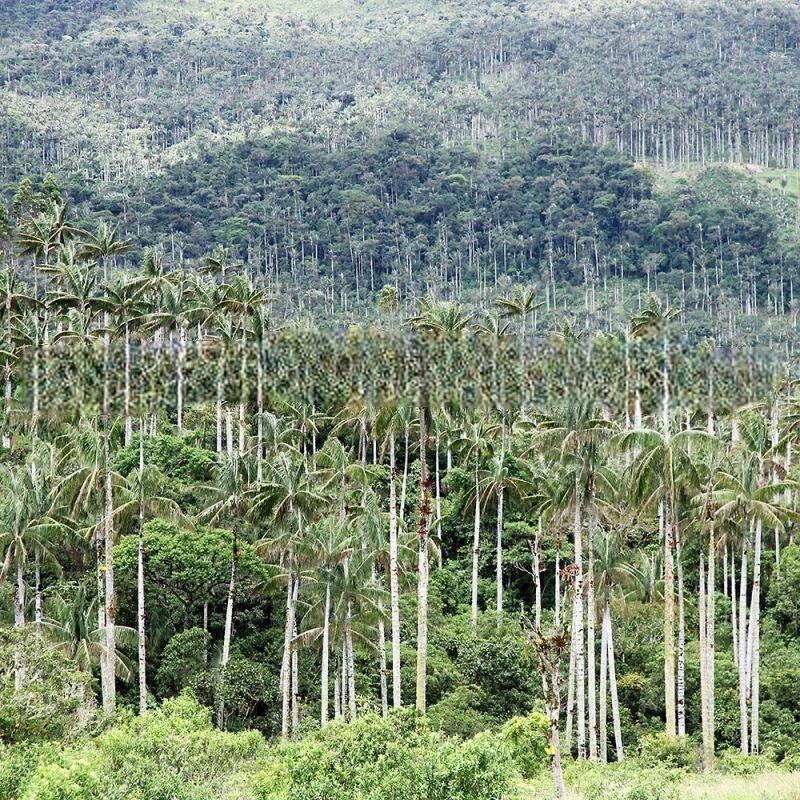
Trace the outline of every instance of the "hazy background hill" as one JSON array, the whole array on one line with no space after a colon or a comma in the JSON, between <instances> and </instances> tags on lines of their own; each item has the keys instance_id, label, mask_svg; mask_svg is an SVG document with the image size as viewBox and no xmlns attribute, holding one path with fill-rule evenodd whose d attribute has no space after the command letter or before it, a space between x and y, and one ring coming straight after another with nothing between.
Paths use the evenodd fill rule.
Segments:
<instances>
[{"instance_id":1,"label":"hazy background hill","mask_svg":"<svg viewBox=\"0 0 800 800\"><path fill-rule=\"evenodd\" d=\"M800 9L796 3L728 2L382 2L220 2L141 0L50 2L25 0L0 7L0 174L9 204L22 176L54 172L84 217L111 213L138 242L163 246L174 259L192 262L221 244L300 298L312 287L330 311L358 304L388 281L410 296L433 289L443 295L482 298L515 282L537 282L555 304L562 286L583 285L577 301L601 319L623 299L622 280L639 278L643 289L699 293L693 305L749 313L761 305L785 311L794 297L789 275L796 258L800 88Z\"/></svg>"}]
</instances>

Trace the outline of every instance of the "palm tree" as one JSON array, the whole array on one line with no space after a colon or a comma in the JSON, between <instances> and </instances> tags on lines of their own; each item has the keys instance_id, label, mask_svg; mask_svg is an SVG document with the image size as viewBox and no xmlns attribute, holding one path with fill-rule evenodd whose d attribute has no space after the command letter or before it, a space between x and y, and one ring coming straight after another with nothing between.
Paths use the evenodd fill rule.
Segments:
<instances>
[{"instance_id":1,"label":"palm tree","mask_svg":"<svg viewBox=\"0 0 800 800\"><path fill-rule=\"evenodd\" d=\"M321 727L326 727L329 720L329 672L331 632L332 590L334 579L334 570L353 554L353 536L349 527L342 527L334 517L329 515L308 526L306 533L307 540L306 545L313 554L316 563L315 578L312 584L323 588L323 601L312 606L306 616L311 619L318 613L320 604L322 609L322 619L320 624L306 629L302 635L303 641L307 642L322 637L321 674Z\"/></svg>"},{"instance_id":2,"label":"palm tree","mask_svg":"<svg viewBox=\"0 0 800 800\"><path fill-rule=\"evenodd\" d=\"M602 445L610 436L613 430L612 423L596 415L593 402L583 397L562 409L558 416L540 417L536 438L542 446L553 451L561 462L570 464L574 483L571 501L574 515L574 549L573 610L571 660L574 656L578 720L578 757L585 757L585 655L583 631L583 616L584 571L582 553L583 523L584 507L588 517L589 552L588 591L589 721L589 748L591 757L597 757L597 743L595 690L594 591L592 563L594 556L593 539L597 521L596 495L598 481L606 480L602 467ZM568 715L572 707L568 703Z\"/></svg>"},{"instance_id":3,"label":"palm tree","mask_svg":"<svg viewBox=\"0 0 800 800\"><path fill-rule=\"evenodd\" d=\"M514 294L511 298L499 298L494 302L498 307L501 316L507 318L516 318L520 320L520 332L519 351L520 363L523 363L527 320L536 310L542 307L543 303L536 300L536 287L516 287Z\"/></svg>"},{"instance_id":4,"label":"palm tree","mask_svg":"<svg viewBox=\"0 0 800 800\"><path fill-rule=\"evenodd\" d=\"M127 498L117 505L113 513L113 523L116 530L127 529L135 519L138 524L137 572L137 614L139 693L139 704L140 714L147 711L146 645L144 529L147 521L156 517L171 519L185 527L191 527L191 521L185 517L178 503L172 499L158 494L159 488L164 485L165 477L156 467L145 465L145 419L141 416L139 434L139 470L130 477L125 492Z\"/></svg>"},{"instance_id":5,"label":"palm tree","mask_svg":"<svg viewBox=\"0 0 800 800\"><path fill-rule=\"evenodd\" d=\"M472 461L474 480L472 491L466 498L465 503L473 502L474 510L471 592L471 625L473 633L477 631L478 611L478 575L479 571L482 495L480 483L480 473L481 459L490 451L501 427L496 423L488 421L483 415L477 415L466 423L460 442L463 458L466 463Z\"/></svg>"},{"instance_id":6,"label":"palm tree","mask_svg":"<svg viewBox=\"0 0 800 800\"><path fill-rule=\"evenodd\" d=\"M610 685L612 706L612 721L617 761L622 761L624 757L616 676L611 613L611 599L615 589L623 584L628 577L628 563L624 549L621 530L604 530L595 540L595 554L594 565L597 587L603 597L603 606L601 634L600 695L599 734L600 758L604 763L607 759L607 680Z\"/></svg>"},{"instance_id":7,"label":"palm tree","mask_svg":"<svg viewBox=\"0 0 800 800\"><path fill-rule=\"evenodd\" d=\"M479 476L478 489L483 507L495 503L497 521L496 540L496 604L497 626L502 627L503 611L503 528L505 501L521 498L530 488L530 484L522 478L514 476L510 467L510 457L506 451L502 450L491 459L488 469L484 469Z\"/></svg>"},{"instance_id":8,"label":"palm tree","mask_svg":"<svg viewBox=\"0 0 800 800\"><path fill-rule=\"evenodd\" d=\"M258 544L259 552L263 555L278 559L285 573L287 585L287 592L283 658L281 675L282 695L282 735L288 736L291 704L296 693L291 692L291 669L294 652L293 642L295 635L297 597L300 583L298 550L302 534L313 513L324 501L325 497L314 484L305 462L298 452L284 448L271 465L269 474L262 483L257 486L252 508L254 518L260 520L271 520L275 525L273 534L260 540Z\"/></svg>"},{"instance_id":9,"label":"palm tree","mask_svg":"<svg viewBox=\"0 0 800 800\"><path fill-rule=\"evenodd\" d=\"M757 409L747 408L737 415L741 440L733 449L733 468L717 470L716 487L710 494L715 520L725 521L737 519L748 527L753 541L753 577L747 634L744 635L744 595L740 595L739 662L739 682L741 747L743 754L759 752L759 709L760 613L762 529L764 525L774 530L783 531L785 518L795 516L794 512L785 506L785 491L797 487L793 481L778 482L769 480L770 474L781 466L771 461L775 452L772 448L767 421ZM751 700L751 723L750 742L748 748L747 698ZM746 555L743 541L742 590L746 579Z\"/></svg>"},{"instance_id":10,"label":"palm tree","mask_svg":"<svg viewBox=\"0 0 800 800\"><path fill-rule=\"evenodd\" d=\"M247 459L239 457L235 454L218 466L213 484L210 488L211 501L198 516L198 520L204 523L217 524L221 521L229 522L231 533L231 557L229 586L227 598L223 646L220 663L221 679L225 680L225 670L229 660L233 633L233 620L237 586L237 568L240 555L239 540L240 527L252 509L255 500L254 496L253 481L254 465ZM217 714L218 725L222 726L224 721L224 700L220 699Z\"/></svg>"},{"instance_id":11,"label":"palm tree","mask_svg":"<svg viewBox=\"0 0 800 800\"><path fill-rule=\"evenodd\" d=\"M666 419L660 431L649 427L625 432L617 436L617 445L623 452L637 454L631 465L631 491L633 502L643 509L658 507L660 517L664 522L663 549L664 584L664 662L666 729L667 735L675 735L677 730L675 664L675 576L673 551L679 548L678 507L680 494L701 485L697 468L691 456L692 443L711 443L714 439L704 430L685 429L671 436L670 423ZM684 719L684 709L680 708L680 715Z\"/></svg>"}]
</instances>

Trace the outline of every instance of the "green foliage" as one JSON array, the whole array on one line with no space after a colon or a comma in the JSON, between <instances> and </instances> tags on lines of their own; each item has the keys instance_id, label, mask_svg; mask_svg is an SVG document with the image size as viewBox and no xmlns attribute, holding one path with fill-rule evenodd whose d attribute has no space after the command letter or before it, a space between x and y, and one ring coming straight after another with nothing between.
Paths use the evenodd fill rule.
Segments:
<instances>
[{"instance_id":1,"label":"green foliage","mask_svg":"<svg viewBox=\"0 0 800 800\"><path fill-rule=\"evenodd\" d=\"M222 790L231 785L232 777L237 771L247 771L264 750L263 740L258 733L234 734L220 732L211 727L210 712L188 695L183 695L140 717L124 717L114 726L84 746L64 751L51 760L42 762L20 796L26 800L121 800L134 797L144 800L198 800L219 795Z\"/></svg>"},{"instance_id":2,"label":"green foliage","mask_svg":"<svg viewBox=\"0 0 800 800\"><path fill-rule=\"evenodd\" d=\"M718 754L717 765L721 771L734 775L753 775L768 770L773 764L769 758L764 755L743 755L741 751L734 748L727 748Z\"/></svg>"},{"instance_id":3,"label":"green foliage","mask_svg":"<svg viewBox=\"0 0 800 800\"><path fill-rule=\"evenodd\" d=\"M29 629L0 630L0 742L10 743L70 738L82 728L82 717L90 716L95 705L89 687L90 677L76 668L75 663L64 655L48 647ZM24 670L23 686L19 691L15 686L15 664Z\"/></svg>"},{"instance_id":4,"label":"green foliage","mask_svg":"<svg viewBox=\"0 0 800 800\"><path fill-rule=\"evenodd\" d=\"M514 717L507 721L501 731L501 738L509 750L514 761L522 777L532 778L548 766L550 760L549 747L550 724L546 715L537 710L524 717Z\"/></svg>"},{"instance_id":5,"label":"green foliage","mask_svg":"<svg viewBox=\"0 0 800 800\"><path fill-rule=\"evenodd\" d=\"M570 769L568 780L579 787L583 797L599 800L678 800L678 782L680 774L663 767L645 767L634 760L604 765L588 763Z\"/></svg>"},{"instance_id":6,"label":"green foliage","mask_svg":"<svg viewBox=\"0 0 800 800\"><path fill-rule=\"evenodd\" d=\"M432 728L442 731L446 735L468 738L492 726L495 722L494 718L480 710L489 705L488 699L484 691L475 687L460 685L428 709L428 721Z\"/></svg>"},{"instance_id":7,"label":"green foliage","mask_svg":"<svg viewBox=\"0 0 800 800\"><path fill-rule=\"evenodd\" d=\"M177 694L192 683L197 675L207 669L207 656L212 645L211 636L201 628L192 628L174 635L163 649L155 680L156 689L159 696L164 697Z\"/></svg>"},{"instance_id":8,"label":"green foliage","mask_svg":"<svg viewBox=\"0 0 800 800\"><path fill-rule=\"evenodd\" d=\"M695 748L691 740L685 737L673 736L661 732L650 734L642 737L639 743L641 760L645 765L684 768L692 766L696 760Z\"/></svg>"},{"instance_id":9,"label":"green foliage","mask_svg":"<svg viewBox=\"0 0 800 800\"><path fill-rule=\"evenodd\" d=\"M165 475L174 480L186 482L197 482L210 480L216 461L212 453L207 450L191 445L187 440L189 435L182 437L161 433L154 437L146 436L144 440L144 456L146 464L157 466ZM139 467L139 444L137 435L129 445L120 448L115 455L115 467L121 474L126 475Z\"/></svg>"},{"instance_id":10,"label":"green foliage","mask_svg":"<svg viewBox=\"0 0 800 800\"><path fill-rule=\"evenodd\" d=\"M270 752L267 768L256 777L254 786L257 800L351 800L354 796L366 800L385 800L388 796L407 800L498 800L505 795L513 780L514 770L509 757L496 737L483 734L465 742L447 738L430 730L412 711L393 712L387 720L374 715L366 716L349 725L335 723L299 742L283 743Z\"/></svg>"}]
</instances>

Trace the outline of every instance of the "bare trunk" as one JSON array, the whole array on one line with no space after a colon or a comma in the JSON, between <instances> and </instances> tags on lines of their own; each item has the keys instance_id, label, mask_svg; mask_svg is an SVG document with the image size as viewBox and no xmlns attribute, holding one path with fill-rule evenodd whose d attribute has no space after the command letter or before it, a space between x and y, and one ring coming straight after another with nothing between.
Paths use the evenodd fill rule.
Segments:
<instances>
[{"instance_id":1,"label":"bare trunk","mask_svg":"<svg viewBox=\"0 0 800 800\"><path fill-rule=\"evenodd\" d=\"M390 545L390 602L392 646L392 681L393 707L397 708L401 706L400 641L399 581L397 516L396 501L396 481L395 442L394 433L391 431L389 440L390 456L390 486L389 507Z\"/></svg>"},{"instance_id":2,"label":"bare trunk","mask_svg":"<svg viewBox=\"0 0 800 800\"><path fill-rule=\"evenodd\" d=\"M759 720L760 686L759 664L760 660L760 577L762 534L762 522L760 516L756 521L753 567L753 576L750 619L750 632L749 639L751 654L750 684L751 688L751 733L750 752L757 755L759 751Z\"/></svg>"},{"instance_id":3,"label":"bare trunk","mask_svg":"<svg viewBox=\"0 0 800 800\"><path fill-rule=\"evenodd\" d=\"M589 754L591 759L597 759L597 705L596 701L595 628L594 552L594 538L596 526L596 513L593 494L593 487L590 487L588 515L588 569L586 578L587 592L587 658L588 680L588 712L589 734Z\"/></svg>"},{"instance_id":4,"label":"bare trunk","mask_svg":"<svg viewBox=\"0 0 800 800\"><path fill-rule=\"evenodd\" d=\"M739 631L738 635L739 643L739 707L740 717L741 751L745 756L749 754L748 698L747 647L746 618L747 550L746 538L743 535L739 589Z\"/></svg>"},{"instance_id":5,"label":"bare trunk","mask_svg":"<svg viewBox=\"0 0 800 800\"><path fill-rule=\"evenodd\" d=\"M420 396L419 407L420 442L419 450L420 472L420 516L418 528L418 598L416 687L416 708L424 716L427 708L427 649L428 627L428 587L429 575L428 552L429 484L426 458L426 411L423 399Z\"/></svg>"},{"instance_id":6,"label":"bare trunk","mask_svg":"<svg viewBox=\"0 0 800 800\"><path fill-rule=\"evenodd\" d=\"M475 481L474 489L475 495L473 537L472 558L471 589L471 627L474 634L477 628L478 612L478 581L480 550L480 521L481 523L480 495L477 457L476 457L474 481Z\"/></svg>"},{"instance_id":7,"label":"bare trunk","mask_svg":"<svg viewBox=\"0 0 800 800\"><path fill-rule=\"evenodd\" d=\"M497 624L498 628L502 627L503 605L503 523L504 491L501 489L498 493L497 499L498 507L497 511L496 554L496 602Z\"/></svg>"},{"instance_id":8,"label":"bare trunk","mask_svg":"<svg viewBox=\"0 0 800 800\"><path fill-rule=\"evenodd\" d=\"M321 727L324 728L328 725L329 711L328 707L329 701L329 671L330 649L330 622L331 592L330 579L328 578L326 585L325 604L324 611L322 645L321 672Z\"/></svg>"},{"instance_id":9,"label":"bare trunk","mask_svg":"<svg viewBox=\"0 0 800 800\"><path fill-rule=\"evenodd\" d=\"M674 635L675 619L675 587L673 553L673 520L670 502L668 497L664 504L664 638L664 669L665 689L666 735L676 735L675 669L675 639Z\"/></svg>"},{"instance_id":10,"label":"bare trunk","mask_svg":"<svg viewBox=\"0 0 800 800\"><path fill-rule=\"evenodd\" d=\"M138 650L139 692L139 706L140 714L146 713L147 707L146 652L145 585L144 560L144 535L145 515L143 482L144 466L144 423L143 418L140 425L139 458L140 480L139 529L137 555L137 620Z\"/></svg>"},{"instance_id":11,"label":"bare trunk","mask_svg":"<svg viewBox=\"0 0 800 800\"><path fill-rule=\"evenodd\" d=\"M387 658L384 619L384 609L382 600L379 596L378 603L378 632L380 683L380 691L382 716L388 716L388 694L387 671Z\"/></svg>"},{"instance_id":12,"label":"bare trunk","mask_svg":"<svg viewBox=\"0 0 800 800\"><path fill-rule=\"evenodd\" d=\"M607 627L609 678L612 706L612 716L616 753L618 762L622 762L624 758L623 744L622 740L620 710L616 676L613 637L613 629L611 619L611 612L610 605L607 602L605 612L605 623Z\"/></svg>"},{"instance_id":13,"label":"bare trunk","mask_svg":"<svg viewBox=\"0 0 800 800\"><path fill-rule=\"evenodd\" d=\"M282 737L288 736L290 721L291 693L291 665L292 635L294 627L293 580L293 552L290 548L288 557L287 572L287 590L286 597L284 643L281 673L282 707Z\"/></svg>"}]
</instances>

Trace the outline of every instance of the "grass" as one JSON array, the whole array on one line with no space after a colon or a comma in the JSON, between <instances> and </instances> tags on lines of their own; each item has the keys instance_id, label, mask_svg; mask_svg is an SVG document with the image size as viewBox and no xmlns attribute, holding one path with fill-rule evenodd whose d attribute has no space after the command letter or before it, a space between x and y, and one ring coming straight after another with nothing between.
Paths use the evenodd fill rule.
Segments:
<instances>
[{"instance_id":1,"label":"grass","mask_svg":"<svg viewBox=\"0 0 800 800\"><path fill-rule=\"evenodd\" d=\"M702 776L693 776L682 783L679 790L679 800L800 800L800 772L791 773L774 771L748 776L740 776L724 775L707 778Z\"/></svg>"},{"instance_id":2,"label":"grass","mask_svg":"<svg viewBox=\"0 0 800 800\"><path fill-rule=\"evenodd\" d=\"M711 776L695 775L685 777L678 785L678 800L800 800L800 772L783 772L775 770L754 775L742 776L720 774ZM554 795L552 784L549 773L534 780L521 782L514 800L551 800ZM594 800L581 791L581 786L567 783L567 795L570 800Z\"/></svg>"}]
</instances>

